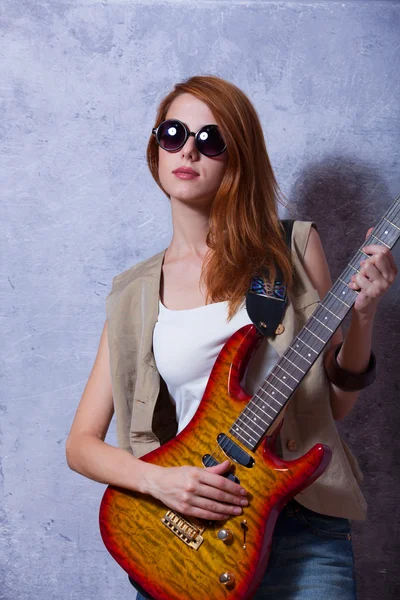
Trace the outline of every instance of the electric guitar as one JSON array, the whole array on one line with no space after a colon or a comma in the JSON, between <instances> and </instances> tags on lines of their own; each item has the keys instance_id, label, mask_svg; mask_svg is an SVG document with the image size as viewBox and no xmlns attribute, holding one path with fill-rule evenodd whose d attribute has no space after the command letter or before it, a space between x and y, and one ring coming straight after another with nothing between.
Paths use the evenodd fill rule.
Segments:
<instances>
[{"instance_id":1,"label":"electric guitar","mask_svg":"<svg viewBox=\"0 0 400 600\"><path fill-rule=\"evenodd\" d=\"M385 214L273 368L252 398L240 386L241 376L259 340L259 334L252 324L237 331L224 346L215 363L199 408L186 428L166 444L144 456L141 460L166 467L188 465L210 467L230 458L235 469L226 476L246 487L250 506L244 507L242 514L223 521L203 521L179 514L152 497L110 486L105 490L100 509L100 531L108 551L138 585L156 600L250 600L255 593L266 568L274 526L279 513L287 502L321 475L329 463L331 452L327 445L317 444L301 457L291 461L282 460L275 452L275 443L284 410L289 400L355 302L357 292L347 287L352 274L358 271L361 260L367 256L360 249L368 244L379 244L392 248L400 236L400 195Z\"/></svg>"}]
</instances>

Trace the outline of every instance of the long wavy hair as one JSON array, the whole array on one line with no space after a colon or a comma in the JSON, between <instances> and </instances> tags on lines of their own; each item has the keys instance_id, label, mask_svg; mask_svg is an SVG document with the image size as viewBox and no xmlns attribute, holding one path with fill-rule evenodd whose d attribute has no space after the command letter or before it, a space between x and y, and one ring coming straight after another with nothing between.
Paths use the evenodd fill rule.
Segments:
<instances>
[{"instance_id":1,"label":"long wavy hair","mask_svg":"<svg viewBox=\"0 0 400 600\"><path fill-rule=\"evenodd\" d=\"M289 252L277 212L277 203L283 200L268 155L260 120L254 107L246 95L236 85L215 76L194 76L175 85L173 89L160 103L156 117L155 128L164 120L171 104L180 94L189 93L207 104L214 116L226 144L228 159L223 178L211 206L207 244L210 249L203 263L201 281L207 292L206 302L229 301L229 320L236 312L249 288L251 277L261 275L263 267L269 270L269 279L266 283L273 286L277 264L281 270L286 284L289 288L292 281L292 271ZM158 170L159 148L153 134L147 146L147 161L154 180L168 197L160 182Z\"/></svg>"}]
</instances>

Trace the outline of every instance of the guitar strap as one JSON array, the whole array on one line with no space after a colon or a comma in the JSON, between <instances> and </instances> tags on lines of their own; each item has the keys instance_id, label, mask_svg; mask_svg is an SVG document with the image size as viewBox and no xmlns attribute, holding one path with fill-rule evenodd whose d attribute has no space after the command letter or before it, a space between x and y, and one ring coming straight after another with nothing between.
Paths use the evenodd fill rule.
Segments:
<instances>
[{"instance_id":1,"label":"guitar strap","mask_svg":"<svg viewBox=\"0 0 400 600\"><path fill-rule=\"evenodd\" d=\"M273 286L265 283L268 281L268 270L264 269L261 275L252 278L250 288L246 294L246 308L249 316L254 325L262 336L267 337L284 332L282 322L287 302L286 286L284 282L281 270L277 266L275 281ZM281 224L284 230L287 245L291 250L291 239L294 220L281 220Z\"/></svg>"}]
</instances>

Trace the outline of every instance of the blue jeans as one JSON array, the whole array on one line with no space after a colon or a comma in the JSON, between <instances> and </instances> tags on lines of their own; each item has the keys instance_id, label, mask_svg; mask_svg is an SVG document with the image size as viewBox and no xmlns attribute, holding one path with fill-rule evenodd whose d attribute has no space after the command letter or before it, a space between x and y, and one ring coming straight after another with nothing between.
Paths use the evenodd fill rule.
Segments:
<instances>
[{"instance_id":1,"label":"blue jeans","mask_svg":"<svg viewBox=\"0 0 400 600\"><path fill-rule=\"evenodd\" d=\"M279 516L274 532L270 557L266 571L253 600L357 600L356 591L350 522L346 519L322 515L305 508L294 500L288 503ZM137 600L147 600L144 596L138 593Z\"/></svg>"}]
</instances>

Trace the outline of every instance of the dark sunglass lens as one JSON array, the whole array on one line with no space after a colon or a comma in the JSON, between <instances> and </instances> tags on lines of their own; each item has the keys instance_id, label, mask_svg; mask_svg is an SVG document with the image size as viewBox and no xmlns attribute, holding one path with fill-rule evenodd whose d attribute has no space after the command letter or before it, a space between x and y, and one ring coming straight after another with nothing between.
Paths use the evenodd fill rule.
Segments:
<instances>
[{"instance_id":1,"label":"dark sunglass lens","mask_svg":"<svg viewBox=\"0 0 400 600\"><path fill-rule=\"evenodd\" d=\"M224 151L225 147L225 143L216 125L211 125L205 127L201 129L198 135L197 140L199 150L204 154L211 157L216 156L220 154Z\"/></svg>"},{"instance_id":2,"label":"dark sunglass lens","mask_svg":"<svg viewBox=\"0 0 400 600\"><path fill-rule=\"evenodd\" d=\"M183 144L185 140L185 129L181 122L170 120L168 120L161 124L158 130L157 136L160 146L164 149L168 151L174 151L180 148Z\"/></svg>"}]
</instances>

